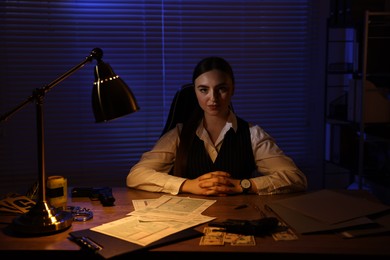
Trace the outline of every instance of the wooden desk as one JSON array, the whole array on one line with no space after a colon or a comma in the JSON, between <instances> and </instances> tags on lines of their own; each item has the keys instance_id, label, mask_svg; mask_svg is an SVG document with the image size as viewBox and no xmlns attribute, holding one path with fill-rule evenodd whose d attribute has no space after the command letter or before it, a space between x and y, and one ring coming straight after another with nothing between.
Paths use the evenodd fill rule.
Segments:
<instances>
[{"instance_id":1,"label":"wooden desk","mask_svg":"<svg viewBox=\"0 0 390 260\"><path fill-rule=\"evenodd\" d=\"M390 235L382 235L350 239L346 239L335 233L306 235L298 235L300 239L292 241L276 241L271 237L256 237L256 246L233 246L226 244L222 246L199 246L200 237L153 249L148 251L135 253L178 258L176 257L186 255L209 255L213 253L229 256L233 254L259 254L271 256L297 256L307 258L322 256L347 256L377 258L388 258L390 254ZM99 201L92 201L88 198L68 198L68 205L89 208L95 213L93 219L86 222L73 222L70 228L59 233L47 236L33 237L19 237L9 231L8 225L15 216L0 215L0 255L12 257L39 257L39 259L50 258L88 257L91 255L83 250L76 244L68 239L70 232L89 228L124 217L128 213L134 210L132 203L133 199L159 198L162 193L151 193L122 187L113 189L113 194L116 199L115 206L109 207L103 207ZM273 213L264 209L264 204L272 200L295 196L299 194L292 194L288 195L273 195L269 196L243 195L224 197L208 197L218 201L203 213L208 216L215 216L219 221L227 218L246 219L255 219L260 217L259 209L271 217ZM237 210L233 208L241 204L249 204L249 207ZM207 224L203 224L195 228L201 232ZM198 196L189 195L193 198Z\"/></svg>"}]
</instances>

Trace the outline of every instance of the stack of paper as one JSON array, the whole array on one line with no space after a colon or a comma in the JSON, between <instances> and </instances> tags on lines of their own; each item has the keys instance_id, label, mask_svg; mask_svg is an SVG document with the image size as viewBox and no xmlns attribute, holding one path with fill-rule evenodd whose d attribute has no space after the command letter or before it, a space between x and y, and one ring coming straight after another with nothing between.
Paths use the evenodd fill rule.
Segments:
<instances>
[{"instance_id":1,"label":"stack of paper","mask_svg":"<svg viewBox=\"0 0 390 260\"><path fill-rule=\"evenodd\" d=\"M133 201L135 210L129 213L127 217L98 226L90 229L92 230L143 246L148 245L158 240L183 230L211 221L216 218L202 215L201 213L215 202L215 200L202 199L198 199L186 197L164 195L157 199L141 202L139 201Z\"/></svg>"}]
</instances>

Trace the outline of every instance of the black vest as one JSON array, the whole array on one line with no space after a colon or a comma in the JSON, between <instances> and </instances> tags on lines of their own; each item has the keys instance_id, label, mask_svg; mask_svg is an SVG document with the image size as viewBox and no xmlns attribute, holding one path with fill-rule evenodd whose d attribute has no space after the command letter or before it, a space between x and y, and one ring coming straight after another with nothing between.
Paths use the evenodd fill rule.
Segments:
<instances>
[{"instance_id":1,"label":"black vest","mask_svg":"<svg viewBox=\"0 0 390 260\"><path fill-rule=\"evenodd\" d=\"M251 142L249 124L241 118L237 117L237 132L232 128L227 132L220 150L215 162L213 163L206 150L205 151L204 142L197 136L195 136L194 141L189 152L187 168L185 173L186 177L192 179L209 172L214 171L225 171L231 174L232 178L237 179L250 178L252 173L256 169Z\"/></svg>"}]
</instances>

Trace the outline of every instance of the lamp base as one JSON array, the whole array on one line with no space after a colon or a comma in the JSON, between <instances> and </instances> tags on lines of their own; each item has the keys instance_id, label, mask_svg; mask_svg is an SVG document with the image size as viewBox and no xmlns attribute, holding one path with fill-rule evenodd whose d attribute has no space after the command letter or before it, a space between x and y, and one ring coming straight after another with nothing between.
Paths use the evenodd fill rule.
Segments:
<instances>
[{"instance_id":1,"label":"lamp base","mask_svg":"<svg viewBox=\"0 0 390 260\"><path fill-rule=\"evenodd\" d=\"M14 231L25 234L32 235L42 235L59 232L64 230L70 227L73 221L73 216L71 212L63 211L59 211L54 208L44 201L38 201L28 212L14 219L11 226Z\"/></svg>"}]
</instances>

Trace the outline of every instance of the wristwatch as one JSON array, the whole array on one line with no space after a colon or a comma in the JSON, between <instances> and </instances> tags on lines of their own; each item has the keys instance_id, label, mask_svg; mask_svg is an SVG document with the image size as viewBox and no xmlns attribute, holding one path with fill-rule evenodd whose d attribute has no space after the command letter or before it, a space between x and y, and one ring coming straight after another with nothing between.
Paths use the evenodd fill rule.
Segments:
<instances>
[{"instance_id":1,"label":"wristwatch","mask_svg":"<svg viewBox=\"0 0 390 260\"><path fill-rule=\"evenodd\" d=\"M243 179L240 181L240 185L243 190L243 193L248 193L250 190L252 185L250 180L248 179Z\"/></svg>"}]
</instances>

